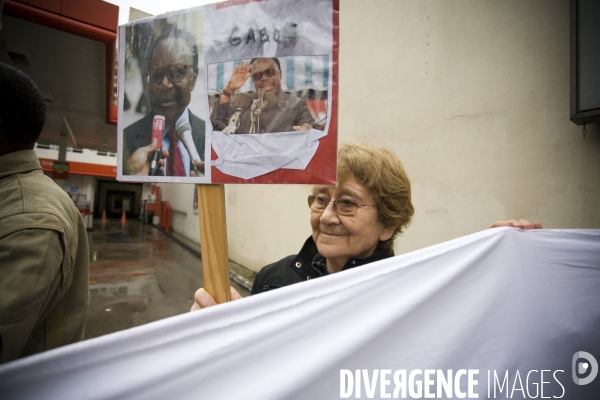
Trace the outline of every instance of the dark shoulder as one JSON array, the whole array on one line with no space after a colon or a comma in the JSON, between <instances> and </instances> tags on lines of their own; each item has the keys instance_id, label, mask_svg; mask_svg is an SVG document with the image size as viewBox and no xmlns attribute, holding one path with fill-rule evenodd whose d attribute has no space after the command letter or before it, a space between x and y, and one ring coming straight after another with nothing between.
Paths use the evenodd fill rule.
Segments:
<instances>
[{"instance_id":1,"label":"dark shoulder","mask_svg":"<svg viewBox=\"0 0 600 400\"><path fill-rule=\"evenodd\" d=\"M192 132L194 135L198 135L203 138L205 133L205 121L194 114L190 111L189 112L189 120L192 127ZM198 138L195 139L198 140Z\"/></svg>"},{"instance_id":2,"label":"dark shoulder","mask_svg":"<svg viewBox=\"0 0 600 400\"><path fill-rule=\"evenodd\" d=\"M316 245L310 235L298 254L288 256L276 262L263 267L256 277L252 289L251 293L255 294L301 282L314 277L315 272L310 265L317 251Z\"/></svg>"},{"instance_id":3,"label":"dark shoulder","mask_svg":"<svg viewBox=\"0 0 600 400\"><path fill-rule=\"evenodd\" d=\"M302 99L293 94L289 94L284 92L282 92L282 98L281 100L290 108L294 108L302 105L306 106L306 102Z\"/></svg>"},{"instance_id":4,"label":"dark shoulder","mask_svg":"<svg viewBox=\"0 0 600 400\"><path fill-rule=\"evenodd\" d=\"M251 293L254 294L260 293L285 286L296 282L291 281L294 277L289 272L289 265L297 255L290 255L278 261L263 267L257 275L254 281Z\"/></svg>"},{"instance_id":5,"label":"dark shoulder","mask_svg":"<svg viewBox=\"0 0 600 400\"><path fill-rule=\"evenodd\" d=\"M190 111L189 112L189 117L190 121L196 123L200 123L204 124L205 122L205 121L194 114Z\"/></svg>"},{"instance_id":6,"label":"dark shoulder","mask_svg":"<svg viewBox=\"0 0 600 400\"><path fill-rule=\"evenodd\" d=\"M151 127L153 117L151 114L147 114L147 115L141 118L128 126L124 128L124 132L127 134L131 133L136 134L141 130L141 131L145 131L149 128Z\"/></svg>"},{"instance_id":7,"label":"dark shoulder","mask_svg":"<svg viewBox=\"0 0 600 400\"><path fill-rule=\"evenodd\" d=\"M123 156L126 157L134 152L139 148L150 144L151 140L151 131L153 116L149 114L126 127L123 131L123 137L125 148L123 152Z\"/></svg>"}]
</instances>

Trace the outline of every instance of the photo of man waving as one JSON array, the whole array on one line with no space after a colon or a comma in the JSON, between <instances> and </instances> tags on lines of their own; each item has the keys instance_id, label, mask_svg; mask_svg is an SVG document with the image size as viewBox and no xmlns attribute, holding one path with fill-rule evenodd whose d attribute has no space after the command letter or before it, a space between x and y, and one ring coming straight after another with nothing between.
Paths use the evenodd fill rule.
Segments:
<instances>
[{"instance_id":1,"label":"photo of man waving","mask_svg":"<svg viewBox=\"0 0 600 400\"><path fill-rule=\"evenodd\" d=\"M281 86L282 73L279 58L255 58L247 62L243 62L235 67L232 75L228 83L221 92L219 98L215 103L211 115L211 120L214 129L228 133L260 133L302 131L312 129L315 122L308 108L305 100L283 91ZM252 79L256 92L249 95L245 93L235 94L236 91L245 85L248 79ZM233 120L238 124L233 128L228 128Z\"/></svg>"}]
</instances>

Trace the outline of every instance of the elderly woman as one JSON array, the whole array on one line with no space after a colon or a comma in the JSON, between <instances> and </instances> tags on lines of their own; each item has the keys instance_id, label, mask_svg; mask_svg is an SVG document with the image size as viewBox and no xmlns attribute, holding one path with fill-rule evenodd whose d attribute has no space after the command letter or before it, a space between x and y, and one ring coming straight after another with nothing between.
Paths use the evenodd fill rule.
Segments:
<instances>
[{"instance_id":1,"label":"elderly woman","mask_svg":"<svg viewBox=\"0 0 600 400\"><path fill-rule=\"evenodd\" d=\"M251 293L255 294L345 270L394 256L394 240L409 224L415 211L411 201L411 188L409 179L398 157L390 150L364 144L342 145L338 152L338 186L315 186L308 198L312 236L308 238L297 255L292 255L264 267L257 275ZM217 304L203 288L195 292L195 302L191 311ZM532 224L525 220L498 221L491 226L512 226L526 229L541 228L539 223ZM231 288L231 300L241 298L235 289Z\"/></svg>"},{"instance_id":2,"label":"elderly woman","mask_svg":"<svg viewBox=\"0 0 600 400\"><path fill-rule=\"evenodd\" d=\"M410 181L400 161L392 151L362 144L360 145L343 145L338 152L338 186L315 186L308 198L312 233L298 254L287 257L262 269L256 277L252 290L253 294L334 273L390 257L394 255L393 244L397 235L408 226L414 213L411 197Z\"/></svg>"}]
</instances>

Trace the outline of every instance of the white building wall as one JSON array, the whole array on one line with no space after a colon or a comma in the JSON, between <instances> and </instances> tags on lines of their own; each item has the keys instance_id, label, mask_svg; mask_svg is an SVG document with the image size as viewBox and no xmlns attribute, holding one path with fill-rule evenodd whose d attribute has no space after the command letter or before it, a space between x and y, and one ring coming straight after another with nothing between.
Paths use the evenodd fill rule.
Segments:
<instances>
[{"instance_id":1,"label":"white building wall","mask_svg":"<svg viewBox=\"0 0 600 400\"><path fill-rule=\"evenodd\" d=\"M172 220L171 224L173 231L181 234L191 240L200 243L200 234L198 214L194 212L193 206L194 198L194 193L196 189L194 184L178 184L172 183L170 184L160 183L162 201L168 201L172 210Z\"/></svg>"},{"instance_id":2,"label":"white building wall","mask_svg":"<svg viewBox=\"0 0 600 400\"><path fill-rule=\"evenodd\" d=\"M464 0L340 0L339 142L366 141L391 148L401 157L412 182L416 218L405 234L397 240L396 254L415 250L484 229L498 218L525 218L542 221L545 228L600 228L600 131L598 126L588 126L586 140L582 139L582 129L569 121L569 0L508 0L496 1ZM235 262L255 270L286 255L297 252L310 231L306 200L310 187L301 185L228 185L226 191L229 256ZM164 197L191 203L191 185L180 185L175 194ZM194 240L199 225L196 216L188 214L183 233Z\"/></svg>"}]
</instances>

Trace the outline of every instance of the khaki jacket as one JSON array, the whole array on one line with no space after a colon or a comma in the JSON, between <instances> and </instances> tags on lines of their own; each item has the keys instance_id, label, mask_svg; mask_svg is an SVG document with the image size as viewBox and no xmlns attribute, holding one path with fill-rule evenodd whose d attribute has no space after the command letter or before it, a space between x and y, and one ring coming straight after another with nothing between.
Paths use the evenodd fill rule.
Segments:
<instances>
[{"instance_id":1,"label":"khaki jacket","mask_svg":"<svg viewBox=\"0 0 600 400\"><path fill-rule=\"evenodd\" d=\"M89 303L88 277L89 263L87 234L82 217L69 196L41 170L38 158L33 150L23 150L0 156L0 334L1 338L0 363L78 341L83 339L84 323Z\"/></svg>"}]
</instances>

